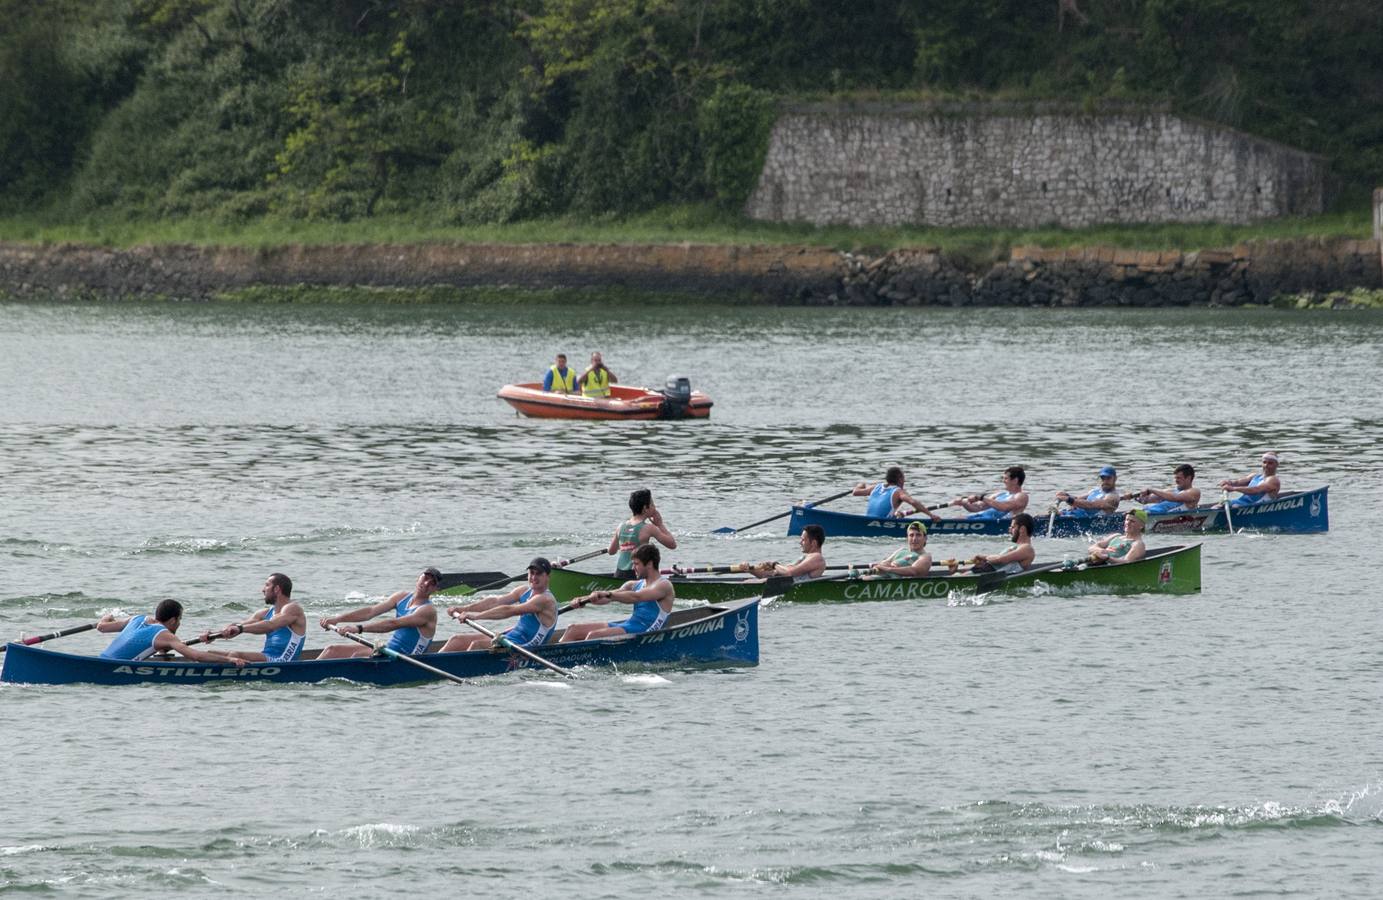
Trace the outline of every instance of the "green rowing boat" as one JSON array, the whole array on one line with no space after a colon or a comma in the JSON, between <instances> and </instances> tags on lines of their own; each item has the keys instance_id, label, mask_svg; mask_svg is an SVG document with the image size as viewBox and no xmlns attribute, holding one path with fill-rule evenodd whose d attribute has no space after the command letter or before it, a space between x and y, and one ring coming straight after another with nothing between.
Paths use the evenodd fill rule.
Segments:
<instances>
[{"instance_id":1,"label":"green rowing boat","mask_svg":"<svg viewBox=\"0 0 1383 900\"><path fill-rule=\"evenodd\" d=\"M1149 593L1191 594L1200 591L1200 544L1151 549L1141 561L1114 565L1047 563L1017 574L937 574L918 578L830 577L795 583L779 599L784 602L851 602L945 598L952 594L997 591L1043 594L1098 593L1128 594ZM718 603L756 595L763 590L763 580L728 577L699 577L670 575L679 599L695 599ZM553 569L549 587L560 603L594 591L618 588L623 581L612 576Z\"/></svg>"}]
</instances>

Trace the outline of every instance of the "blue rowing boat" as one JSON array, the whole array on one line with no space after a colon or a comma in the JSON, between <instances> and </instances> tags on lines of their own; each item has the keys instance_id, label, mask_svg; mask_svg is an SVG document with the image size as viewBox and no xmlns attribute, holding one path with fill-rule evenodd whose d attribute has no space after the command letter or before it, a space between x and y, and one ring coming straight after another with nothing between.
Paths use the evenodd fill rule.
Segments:
<instances>
[{"instance_id":1,"label":"blue rowing boat","mask_svg":"<svg viewBox=\"0 0 1383 900\"><path fill-rule=\"evenodd\" d=\"M6 650L0 681L25 684L58 684L89 683L109 685L139 684L309 683L338 679L383 687L440 679L437 675L407 662L380 655L322 661L307 658L289 663L249 663L242 667L177 660L122 661L56 652L12 642ZM559 644L554 642L535 649L547 660L563 667L624 665L675 666L750 666L758 664L758 596L733 602L672 612L666 627L646 634ZM498 675L539 665L511 651L480 650L456 653L427 652L414 658L451 675L464 678Z\"/></svg>"},{"instance_id":2,"label":"blue rowing boat","mask_svg":"<svg viewBox=\"0 0 1383 900\"><path fill-rule=\"evenodd\" d=\"M827 510L819 507L793 506L787 534L798 535L807 524L819 524L829 537L885 537L904 540L909 522L922 520L931 536L973 535L984 536L1006 536L1011 523L1011 517L988 519L947 518L934 523L924 517L882 518ZM1328 531L1328 485L1317 489L1283 494L1273 501L1230 509L1234 530L1287 533L1315 533ZM1229 531L1223 506L1204 506L1184 511L1150 515L1146 532L1152 534L1201 534ZM1125 512L1082 517L1060 514L1054 517L1050 535L1048 530L1050 516L1034 513L1036 536L1072 537L1109 534L1122 531Z\"/></svg>"}]
</instances>

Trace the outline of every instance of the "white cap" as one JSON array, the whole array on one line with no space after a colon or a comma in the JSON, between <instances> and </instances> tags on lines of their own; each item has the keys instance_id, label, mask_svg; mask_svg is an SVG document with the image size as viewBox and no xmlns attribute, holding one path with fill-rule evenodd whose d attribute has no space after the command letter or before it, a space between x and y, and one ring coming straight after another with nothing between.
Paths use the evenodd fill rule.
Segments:
<instances>
[{"instance_id":1,"label":"white cap","mask_svg":"<svg viewBox=\"0 0 1383 900\"><path fill-rule=\"evenodd\" d=\"M1267 461L1271 461L1275 463L1279 461L1276 452L1269 450L1271 451L1265 451L1262 455L1262 460Z\"/></svg>"}]
</instances>

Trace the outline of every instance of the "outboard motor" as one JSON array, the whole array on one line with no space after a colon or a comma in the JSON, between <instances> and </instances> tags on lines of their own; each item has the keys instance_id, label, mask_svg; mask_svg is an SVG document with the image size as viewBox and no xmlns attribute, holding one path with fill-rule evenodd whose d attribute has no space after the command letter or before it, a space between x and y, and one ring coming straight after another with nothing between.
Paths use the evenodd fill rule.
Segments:
<instances>
[{"instance_id":1,"label":"outboard motor","mask_svg":"<svg viewBox=\"0 0 1383 900\"><path fill-rule=\"evenodd\" d=\"M659 410L659 418L670 419L679 419L686 417L691 400L691 393L690 378L683 376L669 376L661 393L663 398Z\"/></svg>"}]
</instances>

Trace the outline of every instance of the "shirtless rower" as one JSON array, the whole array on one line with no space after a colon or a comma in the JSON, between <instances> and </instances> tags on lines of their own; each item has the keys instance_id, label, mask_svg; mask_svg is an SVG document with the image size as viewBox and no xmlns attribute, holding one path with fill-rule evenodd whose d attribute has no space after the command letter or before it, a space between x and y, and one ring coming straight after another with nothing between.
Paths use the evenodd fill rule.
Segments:
<instances>
[{"instance_id":1,"label":"shirtless rower","mask_svg":"<svg viewBox=\"0 0 1383 900\"><path fill-rule=\"evenodd\" d=\"M650 543L655 539L669 549L677 549L677 540L665 526L661 514L653 502L650 489L639 489L631 492L628 503L632 516L618 527L606 552L617 555L614 577L630 580L636 577L632 567L631 556L634 550L641 545Z\"/></svg>"},{"instance_id":2,"label":"shirtless rower","mask_svg":"<svg viewBox=\"0 0 1383 900\"><path fill-rule=\"evenodd\" d=\"M824 528L816 523L804 526L800 535L799 544L803 554L796 563L788 564L769 561L754 564L742 563L740 567L749 571L757 577L780 576L790 576L796 581L804 581L820 577L825 572L826 564L822 551L825 538Z\"/></svg>"},{"instance_id":3,"label":"shirtless rower","mask_svg":"<svg viewBox=\"0 0 1383 900\"><path fill-rule=\"evenodd\" d=\"M319 621L322 628L328 629L343 623L355 623L353 634L393 632L387 647L401 654L415 655L426 651L435 633L437 624L437 611L430 598L437 591L441 573L436 568L430 567L419 574L413 592L399 591L379 603L359 608L336 616L324 617ZM320 653L318 660L368 656L375 652L373 648L351 643L329 645ZM371 621L393 609L396 618Z\"/></svg>"},{"instance_id":4,"label":"shirtless rower","mask_svg":"<svg viewBox=\"0 0 1383 900\"><path fill-rule=\"evenodd\" d=\"M1026 476L1023 467L1014 465L1005 469L1001 477L1004 489L992 497L981 495L957 498L950 503L962 507L972 514L965 518L971 520L996 519L1023 513L1028 503L1028 494L1021 489Z\"/></svg>"},{"instance_id":5,"label":"shirtless rower","mask_svg":"<svg viewBox=\"0 0 1383 900\"><path fill-rule=\"evenodd\" d=\"M876 518L899 517L907 514L901 508L904 503L912 504L915 512L920 511L923 505L906 492L904 473L899 466L891 466L886 471L884 481L875 483L860 482L852 490L852 496L865 496L869 498L865 514Z\"/></svg>"},{"instance_id":6,"label":"shirtless rower","mask_svg":"<svg viewBox=\"0 0 1383 900\"><path fill-rule=\"evenodd\" d=\"M1174 470L1174 487L1169 489L1159 489L1147 488L1135 495L1138 502L1146 504L1146 511L1150 514L1161 514L1194 509L1200 504L1201 492L1199 488L1194 487L1195 470L1190 464L1180 464Z\"/></svg>"},{"instance_id":7,"label":"shirtless rower","mask_svg":"<svg viewBox=\"0 0 1383 900\"><path fill-rule=\"evenodd\" d=\"M1035 551L1031 543L1034 520L1031 515L1023 513L1014 516L1008 533L1013 543L1005 552L995 555L975 555L973 566L961 567L954 560L947 563L953 573L960 571L970 571L976 573L985 573L1016 574L1030 568L1035 556Z\"/></svg>"},{"instance_id":8,"label":"shirtless rower","mask_svg":"<svg viewBox=\"0 0 1383 900\"><path fill-rule=\"evenodd\" d=\"M528 564L526 585L518 585L505 594L484 597L470 604L448 607L447 614L461 623L471 620L486 620L519 617L519 623L502 634L507 644L527 648L540 646L549 638L558 621L558 606L549 588L551 565L547 558L537 557ZM440 652L457 652L497 646L489 636L478 633L451 636Z\"/></svg>"},{"instance_id":9,"label":"shirtless rower","mask_svg":"<svg viewBox=\"0 0 1383 900\"><path fill-rule=\"evenodd\" d=\"M675 598L673 584L659 572L660 554L656 546L645 543L634 550L632 558L636 579L624 583L620 589L596 591L574 599L572 603L579 607L590 604L603 605L613 602L632 604L633 610L627 619L606 623L585 623L568 626L560 642L570 642L632 634L640 634L661 628L671 612Z\"/></svg>"},{"instance_id":10,"label":"shirtless rower","mask_svg":"<svg viewBox=\"0 0 1383 900\"><path fill-rule=\"evenodd\" d=\"M256 662L286 662L299 660L304 646L308 617L300 604L291 599L292 581L283 573L272 573L265 582L261 593L268 608L256 611L243 621L225 626L220 632L220 638L229 639L245 633L265 635L262 651L230 650L229 655Z\"/></svg>"},{"instance_id":11,"label":"shirtless rower","mask_svg":"<svg viewBox=\"0 0 1383 900\"><path fill-rule=\"evenodd\" d=\"M1237 507L1253 505L1275 499L1280 495L1280 483L1277 473L1279 459L1275 451L1266 451L1261 458L1262 472L1240 478L1222 480L1218 485L1223 489L1240 493L1242 496L1230 501L1231 506Z\"/></svg>"},{"instance_id":12,"label":"shirtless rower","mask_svg":"<svg viewBox=\"0 0 1383 900\"><path fill-rule=\"evenodd\" d=\"M925 525L919 521L913 521L907 526L907 546L896 551L887 558L872 565L871 571L885 577L916 577L929 575L932 564L932 555L926 551L927 533Z\"/></svg>"},{"instance_id":13,"label":"shirtless rower","mask_svg":"<svg viewBox=\"0 0 1383 900\"><path fill-rule=\"evenodd\" d=\"M1113 466L1107 465L1099 469L1100 484L1088 492L1085 497L1077 497L1068 492L1063 491L1056 494L1057 500L1069 504L1070 509L1067 515L1082 518L1087 518L1102 514L1111 514L1116 512L1121 498L1116 488L1117 472Z\"/></svg>"},{"instance_id":14,"label":"shirtless rower","mask_svg":"<svg viewBox=\"0 0 1383 900\"><path fill-rule=\"evenodd\" d=\"M104 615L96 625L96 630L102 633L120 632L113 642L100 654L100 658L118 660L143 660L160 653L175 652L190 660L207 663L219 663L243 666L245 661L225 653L193 649L176 637L176 632L181 623L184 609L180 602L170 598L160 601L153 615L138 615L117 621L112 613Z\"/></svg>"},{"instance_id":15,"label":"shirtless rower","mask_svg":"<svg viewBox=\"0 0 1383 900\"><path fill-rule=\"evenodd\" d=\"M1088 555L1092 564L1102 563L1115 564L1129 563L1142 559L1146 554L1146 547L1143 540L1143 535L1148 519L1148 511L1141 509L1130 510L1125 516L1123 532L1107 536L1089 547Z\"/></svg>"}]
</instances>

